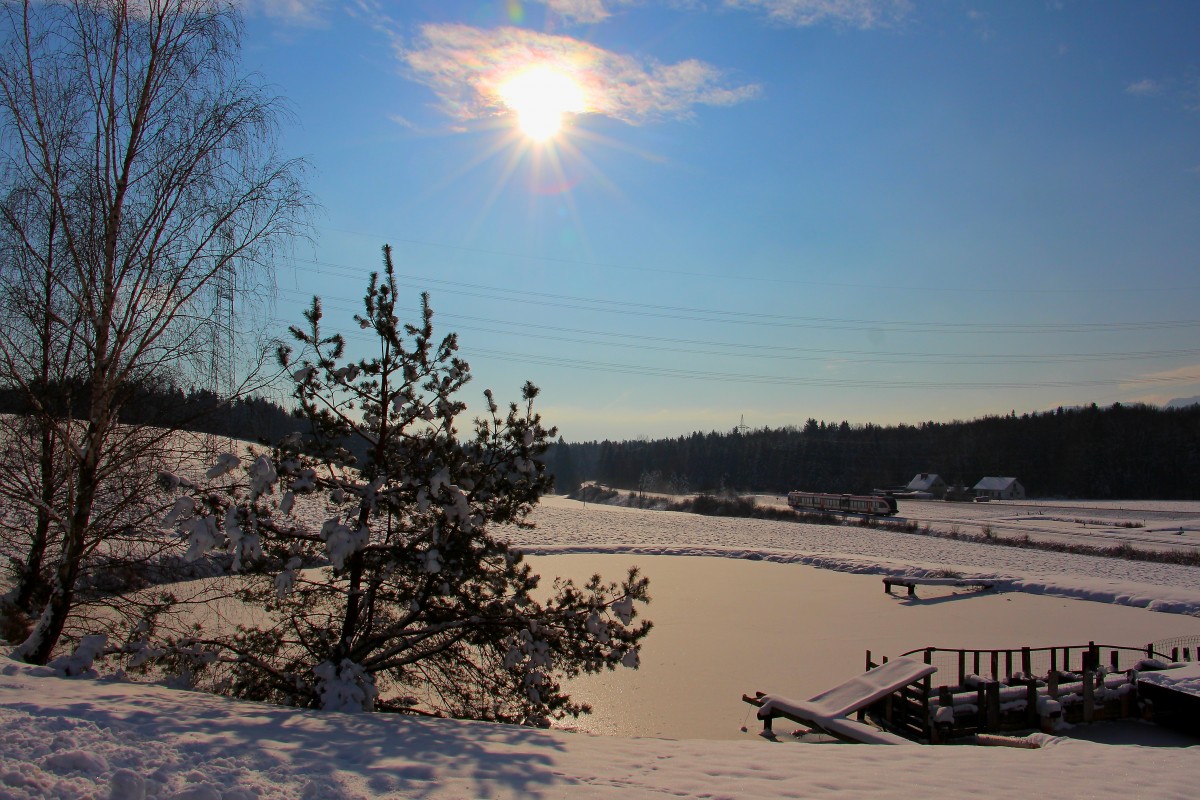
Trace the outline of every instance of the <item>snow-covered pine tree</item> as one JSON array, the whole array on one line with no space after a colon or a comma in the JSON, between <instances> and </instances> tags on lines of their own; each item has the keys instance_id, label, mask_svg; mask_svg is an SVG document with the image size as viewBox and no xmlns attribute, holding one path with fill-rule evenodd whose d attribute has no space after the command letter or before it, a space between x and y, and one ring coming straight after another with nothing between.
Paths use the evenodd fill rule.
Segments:
<instances>
[{"instance_id":1,"label":"snow-covered pine tree","mask_svg":"<svg viewBox=\"0 0 1200 800\"><path fill-rule=\"evenodd\" d=\"M466 405L455 397L470 378L453 333L436 342L427 295L422 295L420 324L401 326L396 314L396 286L390 248L384 247L385 275L372 274L359 326L377 338L378 352L370 358L347 362L341 335L324 337L319 298L306 313L307 329L291 328L301 351L280 348L280 360L296 382L295 395L314 433L286 438L271 458L261 457L243 471L247 479L233 493L202 492L181 500L173 521L191 538L193 557L224 545L245 574L243 600L262 609L263 622L228 636L200 636L183 643L191 655L205 649L220 656L202 666L208 681L239 696L312 707L397 710L538 725L590 710L563 691L562 678L638 664L638 648L651 623L637 619L636 605L648 602L648 581L632 568L621 582L605 583L598 575L582 586L556 579L551 592L538 592L539 579L496 526L533 527L525 518L552 483L541 458L554 434L532 409L538 389L526 382L521 401L503 411L486 390L486 414L475 419L471 436L460 440L456 424ZM240 473L233 456L210 470L210 476ZM319 526L302 524L300 510L321 515ZM366 449L360 464L349 451Z\"/></svg>"}]
</instances>

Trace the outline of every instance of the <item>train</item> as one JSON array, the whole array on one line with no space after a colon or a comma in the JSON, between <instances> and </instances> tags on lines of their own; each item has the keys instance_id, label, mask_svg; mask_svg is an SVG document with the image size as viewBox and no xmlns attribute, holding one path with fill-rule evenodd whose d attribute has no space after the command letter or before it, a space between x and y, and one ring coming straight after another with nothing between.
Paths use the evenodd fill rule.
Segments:
<instances>
[{"instance_id":1,"label":"train","mask_svg":"<svg viewBox=\"0 0 1200 800\"><path fill-rule=\"evenodd\" d=\"M898 511L896 500L891 496L832 494L792 491L787 496L788 505L798 511L812 511L861 514L881 516L895 515Z\"/></svg>"}]
</instances>

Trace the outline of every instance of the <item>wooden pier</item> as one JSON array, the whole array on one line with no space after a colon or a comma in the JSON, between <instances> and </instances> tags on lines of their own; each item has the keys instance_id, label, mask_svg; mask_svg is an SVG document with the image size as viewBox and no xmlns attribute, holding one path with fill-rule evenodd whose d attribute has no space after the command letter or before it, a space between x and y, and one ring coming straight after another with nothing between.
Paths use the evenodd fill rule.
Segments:
<instances>
[{"instance_id":1,"label":"wooden pier","mask_svg":"<svg viewBox=\"0 0 1200 800\"><path fill-rule=\"evenodd\" d=\"M883 728L919 742L944 743L975 735L1034 730L1052 731L1062 722L1074 724L1128 718L1151 718L1153 709L1139 694L1138 672L1160 668L1200 656L1192 647L1173 647L1165 653L1152 644L1140 648L1089 643L1085 645L1008 649L951 649L928 647L901 654L937 667L937 672L920 684L909 686L865 709L865 715ZM865 661L868 670L876 665L869 650Z\"/></svg>"},{"instance_id":2,"label":"wooden pier","mask_svg":"<svg viewBox=\"0 0 1200 800\"><path fill-rule=\"evenodd\" d=\"M845 710L845 716L820 713L819 702L827 695L837 695L856 680L870 682L890 659L876 662L867 650L864 675L811 700L799 703L758 692L742 700L759 707L765 730L770 732L772 717L782 716L851 741L893 744L896 736L914 742L937 744L1020 731L1054 731L1062 722L1073 724L1131 718L1152 719L1194 731L1200 728L1200 698L1163 688L1159 682L1139 677L1200 659L1200 637L1189 637L1135 647L1095 644L1009 649L953 649L925 647L898 656L912 674ZM884 733L875 737L862 735L868 722ZM849 733L829 723L856 725Z\"/></svg>"}]
</instances>

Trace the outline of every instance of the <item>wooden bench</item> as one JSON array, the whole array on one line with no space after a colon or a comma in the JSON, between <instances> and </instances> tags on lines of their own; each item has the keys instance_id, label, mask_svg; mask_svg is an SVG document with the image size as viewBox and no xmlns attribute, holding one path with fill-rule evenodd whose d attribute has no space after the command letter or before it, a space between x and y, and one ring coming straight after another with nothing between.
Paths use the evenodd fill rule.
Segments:
<instances>
[{"instance_id":1,"label":"wooden bench","mask_svg":"<svg viewBox=\"0 0 1200 800\"><path fill-rule=\"evenodd\" d=\"M916 589L917 585L936 586L965 587L975 587L983 589L992 589L997 585L998 581L990 579L950 578L897 577L889 576L883 578L885 592L891 594L892 586L902 586L907 587L909 596L916 596Z\"/></svg>"}]
</instances>

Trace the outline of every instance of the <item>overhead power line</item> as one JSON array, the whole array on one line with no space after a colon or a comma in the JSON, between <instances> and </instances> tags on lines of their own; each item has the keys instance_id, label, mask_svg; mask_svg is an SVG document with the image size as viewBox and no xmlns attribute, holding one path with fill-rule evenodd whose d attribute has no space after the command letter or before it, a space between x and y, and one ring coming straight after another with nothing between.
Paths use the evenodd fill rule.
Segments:
<instances>
[{"instance_id":1,"label":"overhead power line","mask_svg":"<svg viewBox=\"0 0 1200 800\"><path fill-rule=\"evenodd\" d=\"M583 310L631 316L764 327L836 330L861 330L882 332L953 333L962 332L1000 334L1057 333L1094 333L1102 331L1138 331L1200 328L1200 319L1094 323L979 323L883 320L770 314L758 312L738 312L584 297L469 283L397 273L397 285L423 290L433 286L441 286L458 295L493 300L502 297L507 301L570 310ZM362 271L351 267L327 262L298 260L293 263L299 269L358 277Z\"/></svg>"},{"instance_id":2,"label":"overhead power line","mask_svg":"<svg viewBox=\"0 0 1200 800\"><path fill-rule=\"evenodd\" d=\"M892 284L821 281L748 274L738 271L737 280L800 286L826 287L840 289L876 289L880 290L969 294L1056 295L1152 293L1200 292L1199 286L1138 286L1134 287L1112 286L1096 283L1085 286L1060 289L1034 288L1022 286L996 285L981 286ZM725 274L636 265L513 252L475 246L386 235L328 226L324 229L371 238L394 245L403 244L533 262L558 264L607 270L618 270L648 274L658 274L712 280L724 280L731 276ZM833 274L837 268L820 265L826 273Z\"/></svg>"},{"instance_id":3,"label":"overhead power line","mask_svg":"<svg viewBox=\"0 0 1200 800\"><path fill-rule=\"evenodd\" d=\"M1153 377L1125 379L1054 380L1050 381L942 381L847 379L822 377L794 377L778 375L756 375L690 370L666 367L649 367L543 356L534 357L483 348L471 348L471 352L495 359L557 367L647 376L683 378L710 381L732 381L755 384L885 389L1017 389L1091 387L1134 384L1153 385L1200 382L1200 374L1174 377Z\"/></svg>"},{"instance_id":4,"label":"overhead power line","mask_svg":"<svg viewBox=\"0 0 1200 800\"><path fill-rule=\"evenodd\" d=\"M460 352L469 361L477 356L491 360L600 373L758 385L819 387L832 388L976 390L1101 387L1136 385L1144 386L1200 383L1200 374L1155 377L1099 379L1003 381L961 381L837 378L822 376L791 376L779 374L751 374L588 360L578 358L527 354L463 345ZM348 342L373 343L371 335L353 332L342 334Z\"/></svg>"}]
</instances>

